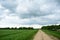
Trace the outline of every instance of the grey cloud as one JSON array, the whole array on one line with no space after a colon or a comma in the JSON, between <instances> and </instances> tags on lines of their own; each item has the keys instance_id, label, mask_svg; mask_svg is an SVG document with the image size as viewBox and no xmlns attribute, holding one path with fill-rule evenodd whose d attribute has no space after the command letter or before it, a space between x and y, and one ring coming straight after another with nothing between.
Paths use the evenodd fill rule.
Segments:
<instances>
[{"instance_id":1,"label":"grey cloud","mask_svg":"<svg viewBox=\"0 0 60 40\"><path fill-rule=\"evenodd\" d=\"M20 1L22 2L20 3L18 3L14 0L13 1L11 0L11 2L10 2L7 0L2 0L4 1L1 0L0 2L2 5L3 6L7 9L10 9L8 10L13 11L7 14L9 16L17 16L24 20L24 19L28 19L27 20L27 21L24 22L23 20L22 23L20 23L20 22L19 20L19 24L23 24L29 25L36 24L42 25L51 24L58 24L58 23L60 20L60 13L59 15L60 12L54 11L56 10L60 10L60 6L59 3L60 5L59 0L55 1L57 0L28 0L29 1L26 0L21 1L21 0ZM16 9L18 5L20 7L22 5L27 6L27 10L28 9L26 12L22 11L22 13L20 9L19 12L15 12L18 11ZM3 13L1 10L0 16L1 14L2 13ZM13 19L14 23L16 23L18 22L15 22ZM34 18L36 19L31 19ZM27 1L27 3L25 2ZM0 19L2 19L1 17ZM17 3L17 4L16 5L16 3ZM49 17L49 15L50 15L50 16ZM52 15L53 15L53 16L52 17ZM29 19L29 22L28 20ZM9 19L9 21L10 21L10 20ZM12 21L12 20L11 19L11 21ZM19 1L19 0L18 0L18 1Z\"/></svg>"},{"instance_id":2,"label":"grey cloud","mask_svg":"<svg viewBox=\"0 0 60 40\"><path fill-rule=\"evenodd\" d=\"M37 1L32 4L33 6L28 8L28 13L19 13L19 15L18 13L19 17L23 18L27 18L38 17L48 15L53 14L52 11L54 11L56 7L55 8L56 5L54 1L50 0L47 1L43 3L45 4L41 3L43 5L40 5L40 3L37 3L41 1ZM44 9L42 10L39 8L44 5L45 5L47 6L45 7L49 7ZM51 2L52 2L52 3L51 4ZM50 6L51 6L51 7L50 8Z\"/></svg>"},{"instance_id":3,"label":"grey cloud","mask_svg":"<svg viewBox=\"0 0 60 40\"><path fill-rule=\"evenodd\" d=\"M2 5L4 7L11 10L13 12L15 12L15 9L17 5L16 4L16 0L0 0L0 2ZM10 3L10 1L11 1L11 2Z\"/></svg>"},{"instance_id":4,"label":"grey cloud","mask_svg":"<svg viewBox=\"0 0 60 40\"><path fill-rule=\"evenodd\" d=\"M2 17L0 17L0 22L2 19Z\"/></svg>"},{"instance_id":5,"label":"grey cloud","mask_svg":"<svg viewBox=\"0 0 60 40\"><path fill-rule=\"evenodd\" d=\"M40 20L42 18L38 19L30 19L27 23L27 21L20 24L25 25L31 25L35 24L44 25L53 24L57 24L58 22L59 21L52 20L52 21L48 19L44 19ZM46 22L46 20L47 20L47 21Z\"/></svg>"}]
</instances>

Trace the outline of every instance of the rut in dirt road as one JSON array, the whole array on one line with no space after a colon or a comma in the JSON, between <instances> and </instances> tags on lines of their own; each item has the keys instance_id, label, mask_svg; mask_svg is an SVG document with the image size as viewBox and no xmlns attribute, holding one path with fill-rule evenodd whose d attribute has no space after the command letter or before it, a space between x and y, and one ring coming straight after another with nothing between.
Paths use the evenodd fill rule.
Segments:
<instances>
[{"instance_id":1,"label":"rut in dirt road","mask_svg":"<svg viewBox=\"0 0 60 40\"><path fill-rule=\"evenodd\" d=\"M42 31L40 29L35 36L33 40L55 40L53 39Z\"/></svg>"}]
</instances>

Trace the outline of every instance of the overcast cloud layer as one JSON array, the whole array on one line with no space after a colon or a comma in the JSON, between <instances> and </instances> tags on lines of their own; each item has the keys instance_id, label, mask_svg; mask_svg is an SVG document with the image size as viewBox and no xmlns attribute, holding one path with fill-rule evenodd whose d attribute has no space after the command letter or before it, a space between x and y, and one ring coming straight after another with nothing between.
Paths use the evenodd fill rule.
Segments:
<instances>
[{"instance_id":1,"label":"overcast cloud layer","mask_svg":"<svg viewBox=\"0 0 60 40\"><path fill-rule=\"evenodd\" d=\"M38 25L42 25L55 24L60 24L60 0L0 0L0 26L11 25L9 26L14 25L35 25L33 24Z\"/></svg>"}]
</instances>

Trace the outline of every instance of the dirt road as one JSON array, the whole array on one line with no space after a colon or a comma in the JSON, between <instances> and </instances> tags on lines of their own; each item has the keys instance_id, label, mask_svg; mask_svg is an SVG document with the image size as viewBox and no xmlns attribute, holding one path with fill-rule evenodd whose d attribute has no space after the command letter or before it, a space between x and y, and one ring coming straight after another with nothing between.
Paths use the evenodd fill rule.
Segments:
<instances>
[{"instance_id":1,"label":"dirt road","mask_svg":"<svg viewBox=\"0 0 60 40\"><path fill-rule=\"evenodd\" d=\"M33 40L55 40L53 39L42 31L40 29L35 36Z\"/></svg>"}]
</instances>

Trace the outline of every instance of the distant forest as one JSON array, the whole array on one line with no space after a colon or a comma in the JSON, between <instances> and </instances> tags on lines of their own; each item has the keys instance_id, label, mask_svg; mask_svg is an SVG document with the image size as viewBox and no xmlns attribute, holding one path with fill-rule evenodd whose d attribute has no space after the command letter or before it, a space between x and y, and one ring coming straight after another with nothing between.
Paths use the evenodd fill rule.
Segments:
<instances>
[{"instance_id":1,"label":"distant forest","mask_svg":"<svg viewBox=\"0 0 60 40\"><path fill-rule=\"evenodd\" d=\"M13 28L12 26L12 28L8 27L4 28L0 28L1 29L35 29L32 27L22 27L16 28L18 27Z\"/></svg>"},{"instance_id":2,"label":"distant forest","mask_svg":"<svg viewBox=\"0 0 60 40\"><path fill-rule=\"evenodd\" d=\"M44 26L40 29L42 29L50 30L57 31L59 30L60 32L60 25L51 25L49 26Z\"/></svg>"}]
</instances>

